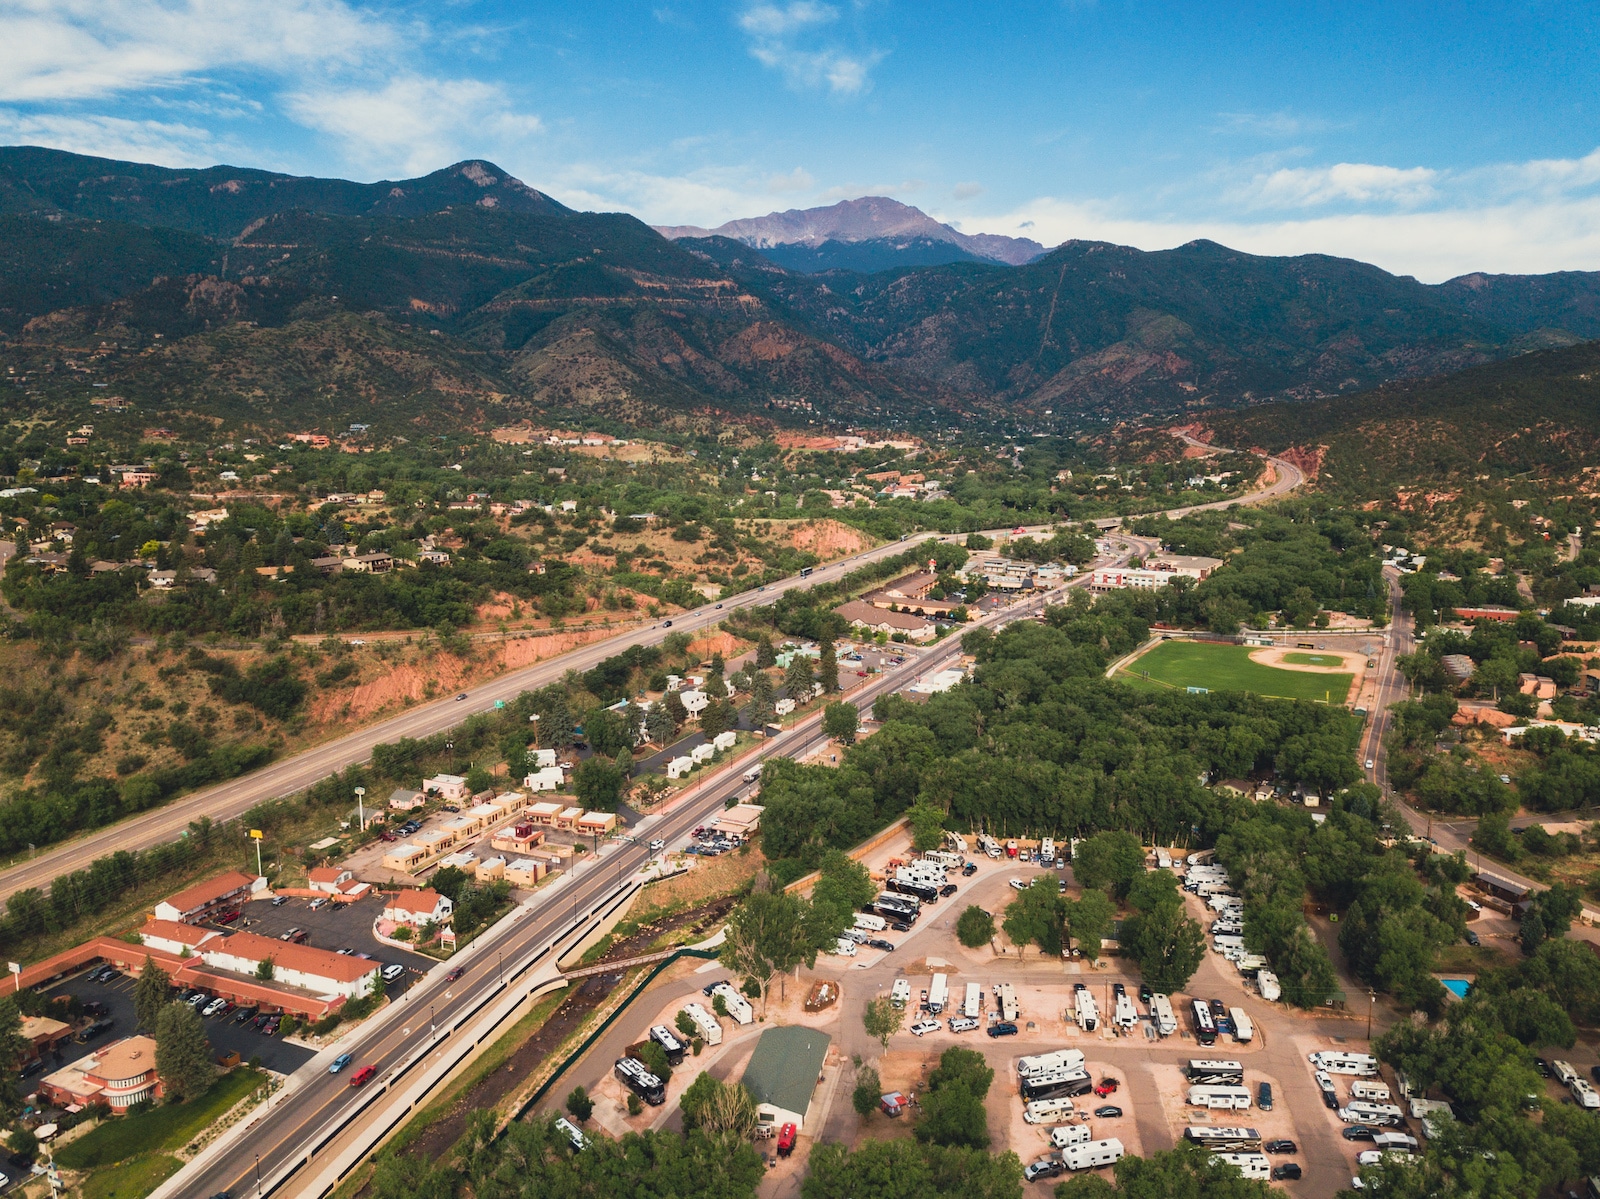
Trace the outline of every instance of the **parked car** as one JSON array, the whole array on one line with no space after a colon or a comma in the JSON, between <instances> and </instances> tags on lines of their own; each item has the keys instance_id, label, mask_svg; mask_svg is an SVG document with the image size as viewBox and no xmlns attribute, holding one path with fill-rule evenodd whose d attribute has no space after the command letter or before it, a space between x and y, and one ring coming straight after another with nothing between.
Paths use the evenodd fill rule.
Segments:
<instances>
[{"instance_id":1,"label":"parked car","mask_svg":"<svg viewBox=\"0 0 1600 1199\"><path fill-rule=\"evenodd\" d=\"M936 1020L924 1020L913 1024L909 1031L914 1035L920 1037L940 1030L941 1026Z\"/></svg>"},{"instance_id":2,"label":"parked car","mask_svg":"<svg viewBox=\"0 0 1600 1199\"><path fill-rule=\"evenodd\" d=\"M404 973L405 968L402 964L396 963L392 963L384 966L381 972L381 976L384 982L388 983L394 981Z\"/></svg>"},{"instance_id":3,"label":"parked car","mask_svg":"<svg viewBox=\"0 0 1600 1199\"><path fill-rule=\"evenodd\" d=\"M1473 930L1467 928L1464 932L1464 940L1471 946L1479 946L1481 942L1479 935Z\"/></svg>"},{"instance_id":4,"label":"parked car","mask_svg":"<svg viewBox=\"0 0 1600 1199\"><path fill-rule=\"evenodd\" d=\"M297 934L301 931L298 927L292 927L279 935L279 940L287 942L292 941Z\"/></svg>"},{"instance_id":5,"label":"parked car","mask_svg":"<svg viewBox=\"0 0 1600 1199\"><path fill-rule=\"evenodd\" d=\"M1119 1118L1123 1115L1123 1111L1120 1107L1112 1105L1107 1105L1095 1109L1094 1114L1096 1118L1105 1119Z\"/></svg>"},{"instance_id":6,"label":"parked car","mask_svg":"<svg viewBox=\"0 0 1600 1199\"><path fill-rule=\"evenodd\" d=\"M1012 878L1008 880L1008 885L1013 889L1019 891L1026 890L1027 884L1018 878Z\"/></svg>"},{"instance_id":7,"label":"parked car","mask_svg":"<svg viewBox=\"0 0 1600 1199\"><path fill-rule=\"evenodd\" d=\"M1064 1162L1059 1159L1046 1157L1040 1159L1024 1167L1024 1176L1026 1181L1030 1182L1043 1178L1057 1177L1065 1170Z\"/></svg>"},{"instance_id":8,"label":"parked car","mask_svg":"<svg viewBox=\"0 0 1600 1199\"><path fill-rule=\"evenodd\" d=\"M869 938L864 942L867 946L889 952L893 951L895 947L893 943L880 938Z\"/></svg>"},{"instance_id":9,"label":"parked car","mask_svg":"<svg viewBox=\"0 0 1600 1199\"><path fill-rule=\"evenodd\" d=\"M201 1012L202 1016L208 1018L222 1014L227 1004L227 1000L221 997L217 997L207 1004Z\"/></svg>"},{"instance_id":10,"label":"parked car","mask_svg":"<svg viewBox=\"0 0 1600 1199\"><path fill-rule=\"evenodd\" d=\"M253 1006L247 1006L239 1009L235 1014L233 1018L233 1023L241 1025L245 1024L252 1020L256 1015L258 1009Z\"/></svg>"},{"instance_id":11,"label":"parked car","mask_svg":"<svg viewBox=\"0 0 1600 1199\"><path fill-rule=\"evenodd\" d=\"M270 902L270 906L275 907L281 907L289 901L289 897L280 895L273 898Z\"/></svg>"},{"instance_id":12,"label":"parked car","mask_svg":"<svg viewBox=\"0 0 1600 1199\"><path fill-rule=\"evenodd\" d=\"M980 1026L980 1022L976 1019L960 1016L949 1018L948 1025L951 1032L959 1034L974 1030Z\"/></svg>"},{"instance_id":13,"label":"parked car","mask_svg":"<svg viewBox=\"0 0 1600 1199\"><path fill-rule=\"evenodd\" d=\"M1273 1139L1266 1142L1264 1146L1264 1151L1269 1154L1297 1154L1297 1145L1292 1139Z\"/></svg>"},{"instance_id":14,"label":"parked car","mask_svg":"<svg viewBox=\"0 0 1600 1199\"><path fill-rule=\"evenodd\" d=\"M999 1022L990 1026L987 1030L987 1035L993 1038L1005 1036L1013 1036L1018 1034L1018 1026L1012 1022Z\"/></svg>"},{"instance_id":15,"label":"parked car","mask_svg":"<svg viewBox=\"0 0 1600 1199\"><path fill-rule=\"evenodd\" d=\"M977 866L975 862L968 862L962 868L961 872L963 876L970 877L977 872Z\"/></svg>"},{"instance_id":16,"label":"parked car","mask_svg":"<svg viewBox=\"0 0 1600 1199\"><path fill-rule=\"evenodd\" d=\"M238 909L231 909L222 913L216 917L216 922L224 925L231 924L237 921L243 913Z\"/></svg>"},{"instance_id":17,"label":"parked car","mask_svg":"<svg viewBox=\"0 0 1600 1199\"><path fill-rule=\"evenodd\" d=\"M1341 1134L1346 1141L1372 1141L1378 1130L1368 1126L1356 1124L1343 1129Z\"/></svg>"},{"instance_id":18,"label":"parked car","mask_svg":"<svg viewBox=\"0 0 1600 1199\"><path fill-rule=\"evenodd\" d=\"M1094 1089L1096 1095L1103 1098L1116 1092L1121 1084L1115 1077L1104 1077Z\"/></svg>"},{"instance_id":19,"label":"parked car","mask_svg":"<svg viewBox=\"0 0 1600 1199\"><path fill-rule=\"evenodd\" d=\"M907 932L911 931L911 926L905 922L899 921L888 921L888 927L894 931L901 932Z\"/></svg>"},{"instance_id":20,"label":"parked car","mask_svg":"<svg viewBox=\"0 0 1600 1199\"><path fill-rule=\"evenodd\" d=\"M1296 1162L1286 1162L1273 1167L1271 1174L1272 1180L1298 1180L1302 1178L1302 1167Z\"/></svg>"}]
</instances>

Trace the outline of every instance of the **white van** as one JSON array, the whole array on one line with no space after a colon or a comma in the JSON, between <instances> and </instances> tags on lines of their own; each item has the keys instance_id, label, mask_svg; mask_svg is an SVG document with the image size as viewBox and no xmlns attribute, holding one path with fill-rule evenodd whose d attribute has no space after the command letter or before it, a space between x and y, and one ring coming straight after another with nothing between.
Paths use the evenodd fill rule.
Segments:
<instances>
[{"instance_id":1,"label":"white van","mask_svg":"<svg viewBox=\"0 0 1600 1199\"><path fill-rule=\"evenodd\" d=\"M1339 1074L1374 1077L1378 1074L1378 1063L1374 1055L1331 1051L1323 1051L1308 1055L1309 1060L1314 1066L1323 1070L1330 1074Z\"/></svg>"},{"instance_id":2,"label":"white van","mask_svg":"<svg viewBox=\"0 0 1600 1199\"><path fill-rule=\"evenodd\" d=\"M1209 1085L1201 1085L1189 1087L1187 1103L1191 1106L1213 1109L1236 1110L1246 1110L1252 1105L1248 1088L1241 1086Z\"/></svg>"},{"instance_id":3,"label":"white van","mask_svg":"<svg viewBox=\"0 0 1600 1199\"><path fill-rule=\"evenodd\" d=\"M896 979L891 987L890 1000L892 1005L897 1008L905 1008L910 999L910 984L908 979L902 977Z\"/></svg>"},{"instance_id":4,"label":"white van","mask_svg":"<svg viewBox=\"0 0 1600 1199\"><path fill-rule=\"evenodd\" d=\"M1263 1153L1220 1152L1212 1155L1212 1160L1235 1166L1246 1179L1265 1180L1271 1178L1271 1168L1269 1160Z\"/></svg>"},{"instance_id":5,"label":"white van","mask_svg":"<svg viewBox=\"0 0 1600 1199\"><path fill-rule=\"evenodd\" d=\"M1358 1080L1351 1084L1350 1092L1353 1099L1373 1102L1388 1103L1392 1102L1392 1096L1389 1087L1384 1083L1365 1080Z\"/></svg>"},{"instance_id":6,"label":"white van","mask_svg":"<svg viewBox=\"0 0 1600 1199\"><path fill-rule=\"evenodd\" d=\"M1123 1145L1118 1138L1108 1138L1069 1147L1062 1152L1062 1160L1069 1170L1093 1169L1116 1164L1124 1155Z\"/></svg>"},{"instance_id":7,"label":"white van","mask_svg":"<svg viewBox=\"0 0 1600 1199\"><path fill-rule=\"evenodd\" d=\"M978 1019L983 1010L981 986L974 982L970 982L965 985L965 993L962 1014L966 1019L973 1020Z\"/></svg>"},{"instance_id":8,"label":"white van","mask_svg":"<svg viewBox=\"0 0 1600 1199\"><path fill-rule=\"evenodd\" d=\"M1163 1038L1176 1033L1178 1025L1167 994L1157 993L1152 995L1151 1008L1157 1032Z\"/></svg>"},{"instance_id":9,"label":"white van","mask_svg":"<svg viewBox=\"0 0 1600 1199\"><path fill-rule=\"evenodd\" d=\"M1050 1130L1049 1139L1052 1146L1059 1150L1072 1146L1088 1143L1092 1138L1089 1126L1084 1124L1058 1126Z\"/></svg>"},{"instance_id":10,"label":"white van","mask_svg":"<svg viewBox=\"0 0 1600 1199\"><path fill-rule=\"evenodd\" d=\"M1043 1074L1056 1069L1082 1069L1086 1057L1081 1051L1074 1049L1059 1049L1049 1053L1022 1057L1017 1061L1017 1074L1024 1079Z\"/></svg>"},{"instance_id":11,"label":"white van","mask_svg":"<svg viewBox=\"0 0 1600 1199\"><path fill-rule=\"evenodd\" d=\"M1230 1020L1233 1027L1235 1040L1244 1043L1250 1042L1253 1038L1253 1023L1247 1013L1238 1007L1230 1007L1229 1012ZM1387 1092L1385 1088L1385 1097L1387 1097Z\"/></svg>"},{"instance_id":12,"label":"white van","mask_svg":"<svg viewBox=\"0 0 1600 1199\"><path fill-rule=\"evenodd\" d=\"M1025 1106L1024 1121L1031 1124L1040 1124L1071 1117L1075 1109L1072 1098L1062 1097L1029 1101Z\"/></svg>"}]
</instances>

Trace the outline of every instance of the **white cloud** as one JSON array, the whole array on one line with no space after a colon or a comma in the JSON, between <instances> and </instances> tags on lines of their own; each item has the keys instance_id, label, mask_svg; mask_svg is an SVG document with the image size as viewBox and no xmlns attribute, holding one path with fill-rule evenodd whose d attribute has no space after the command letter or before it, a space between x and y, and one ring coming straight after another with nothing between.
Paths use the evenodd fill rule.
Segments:
<instances>
[{"instance_id":1,"label":"white cloud","mask_svg":"<svg viewBox=\"0 0 1600 1199\"><path fill-rule=\"evenodd\" d=\"M1217 114L1223 123L1215 132L1244 134L1264 137L1283 138L1298 137L1310 132L1317 132L1328 128L1328 122L1319 118L1304 118L1285 111L1269 113L1254 113L1242 112Z\"/></svg>"},{"instance_id":2,"label":"white cloud","mask_svg":"<svg viewBox=\"0 0 1600 1199\"><path fill-rule=\"evenodd\" d=\"M766 189L769 193L778 194L808 192L815 188L815 178L802 167L796 167L791 172L769 175L766 180Z\"/></svg>"},{"instance_id":3,"label":"white cloud","mask_svg":"<svg viewBox=\"0 0 1600 1199\"><path fill-rule=\"evenodd\" d=\"M1402 168L1364 163L1338 163L1328 167L1282 168L1256 178L1244 198L1258 204L1279 207L1307 207L1343 201L1359 203L1388 202L1406 205L1416 205L1435 198L1437 172L1425 167Z\"/></svg>"},{"instance_id":4,"label":"white cloud","mask_svg":"<svg viewBox=\"0 0 1600 1199\"><path fill-rule=\"evenodd\" d=\"M975 182L960 182L955 185L952 191L953 197L958 200L970 199L982 194L985 189L982 184Z\"/></svg>"},{"instance_id":5,"label":"white cloud","mask_svg":"<svg viewBox=\"0 0 1600 1199\"><path fill-rule=\"evenodd\" d=\"M453 80L401 75L376 89L336 88L297 91L283 97L288 112L300 123L337 139L352 162L379 173L421 174L464 157L504 155L538 133L542 127L538 116L518 112L500 86L475 80Z\"/></svg>"},{"instance_id":6,"label":"white cloud","mask_svg":"<svg viewBox=\"0 0 1600 1199\"><path fill-rule=\"evenodd\" d=\"M964 231L1032 236L1050 246L1069 239L1103 240L1150 250L1169 248L1203 237L1246 252L1268 255L1329 254L1370 262L1392 272L1435 282L1473 271L1528 273L1600 268L1600 198L1449 208L1426 212L1348 214L1278 221L1147 219L1119 214L1110 205L1040 198L993 219L967 219Z\"/></svg>"},{"instance_id":7,"label":"white cloud","mask_svg":"<svg viewBox=\"0 0 1600 1199\"><path fill-rule=\"evenodd\" d=\"M242 67L280 74L360 61L389 51L397 40L394 29L337 0L69 0L0 0L0 44L7 46L5 70L0 72L0 100L41 102L106 97L130 91L178 86L211 71Z\"/></svg>"},{"instance_id":8,"label":"white cloud","mask_svg":"<svg viewBox=\"0 0 1600 1199\"><path fill-rule=\"evenodd\" d=\"M881 52L854 52L838 46L805 42L805 38L836 22L839 15L837 8L808 0L796 0L786 5L759 3L744 10L738 18L738 25L750 38L749 53L766 67L782 72L791 87L798 89L826 88L835 95L857 95L870 88L870 71L885 55Z\"/></svg>"},{"instance_id":9,"label":"white cloud","mask_svg":"<svg viewBox=\"0 0 1600 1199\"><path fill-rule=\"evenodd\" d=\"M98 116L23 113L12 109L0 109L0 143L43 145L82 154L177 167L208 165L237 147L220 145L208 130L188 124Z\"/></svg>"}]
</instances>

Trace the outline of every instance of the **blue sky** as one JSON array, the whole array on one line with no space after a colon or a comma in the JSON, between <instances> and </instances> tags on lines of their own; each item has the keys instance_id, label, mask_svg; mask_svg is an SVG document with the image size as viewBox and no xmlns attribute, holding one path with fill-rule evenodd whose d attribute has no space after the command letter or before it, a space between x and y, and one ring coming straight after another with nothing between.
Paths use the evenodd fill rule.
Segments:
<instances>
[{"instance_id":1,"label":"blue sky","mask_svg":"<svg viewBox=\"0 0 1600 1199\"><path fill-rule=\"evenodd\" d=\"M372 180L417 175L466 157L485 157L573 206L632 212L654 224L704 224L869 194L889 194L967 230L1031 236L1051 246L1069 237L1103 238L1154 250L1205 235L1252 252L1346 254L1431 281L1470 271L1600 270L1600 7L1580 4L1165 4L1083 0L965 4L880 0L655 0L645 3L547 3L476 0L361 4L335 0L0 0L0 139L176 165L236 164Z\"/></svg>"}]
</instances>

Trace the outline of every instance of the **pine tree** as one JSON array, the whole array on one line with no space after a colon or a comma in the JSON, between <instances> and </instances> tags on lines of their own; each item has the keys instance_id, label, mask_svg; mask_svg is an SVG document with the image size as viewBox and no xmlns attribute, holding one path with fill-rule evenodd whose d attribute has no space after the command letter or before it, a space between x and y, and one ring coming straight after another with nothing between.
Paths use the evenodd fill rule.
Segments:
<instances>
[{"instance_id":1,"label":"pine tree","mask_svg":"<svg viewBox=\"0 0 1600 1199\"><path fill-rule=\"evenodd\" d=\"M812 667L809 659L796 653L785 672L785 686L788 698L792 699L798 706L811 701L815 680Z\"/></svg>"},{"instance_id":2,"label":"pine tree","mask_svg":"<svg viewBox=\"0 0 1600 1199\"><path fill-rule=\"evenodd\" d=\"M170 976L147 955L134 989L134 1000L137 1026L147 1032L154 1033L160 1011L171 1001Z\"/></svg>"},{"instance_id":3,"label":"pine tree","mask_svg":"<svg viewBox=\"0 0 1600 1199\"><path fill-rule=\"evenodd\" d=\"M833 637L829 636L822 639L821 652L818 667L818 676L826 694L830 694L839 692L837 655Z\"/></svg>"},{"instance_id":4,"label":"pine tree","mask_svg":"<svg viewBox=\"0 0 1600 1199\"><path fill-rule=\"evenodd\" d=\"M775 718L774 697L775 691L771 678L764 672L757 672L752 681L751 694L751 717L754 724L759 725L770 721Z\"/></svg>"},{"instance_id":5,"label":"pine tree","mask_svg":"<svg viewBox=\"0 0 1600 1199\"><path fill-rule=\"evenodd\" d=\"M204 1033L200 1017L190 1005L170 1001L162 1009L156 1020L156 1066L167 1095L176 1099L194 1098L204 1093L214 1081L216 1072L211 1060L211 1047Z\"/></svg>"},{"instance_id":6,"label":"pine tree","mask_svg":"<svg viewBox=\"0 0 1600 1199\"><path fill-rule=\"evenodd\" d=\"M757 640L756 651L756 665L758 669L770 668L776 664L776 655L770 639L766 634L762 634Z\"/></svg>"}]
</instances>

